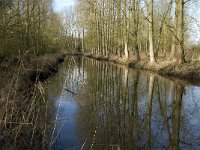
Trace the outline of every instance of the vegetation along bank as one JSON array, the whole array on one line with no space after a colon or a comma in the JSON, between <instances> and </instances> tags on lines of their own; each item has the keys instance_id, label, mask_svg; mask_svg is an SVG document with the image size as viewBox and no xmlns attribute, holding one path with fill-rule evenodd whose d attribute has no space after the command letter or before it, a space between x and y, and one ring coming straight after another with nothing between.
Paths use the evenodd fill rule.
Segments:
<instances>
[{"instance_id":1,"label":"vegetation along bank","mask_svg":"<svg viewBox=\"0 0 200 150\"><path fill-rule=\"evenodd\" d=\"M105 60L110 60L118 63L125 64L131 67L153 71L163 75L167 75L193 81L195 82L200 80L199 61L200 51L199 44L200 34L198 24L199 22L197 17L200 12L197 10L200 5L199 1L171 0L161 1L145 0L147 1L133 0L126 0L122 1L118 0L114 2L107 0L100 1L96 0L92 1L88 0L89 1L78 1L74 7L66 9L62 16L67 20L67 25L66 29L69 37L68 41L72 41L64 48L70 53L81 54L98 59ZM75 25L77 30L69 27ZM74 16L73 19L69 16Z\"/></svg>"},{"instance_id":2,"label":"vegetation along bank","mask_svg":"<svg viewBox=\"0 0 200 150\"><path fill-rule=\"evenodd\" d=\"M167 75L193 81L193 82L200 81L200 50L198 42L200 38L199 22L198 17L200 14L199 8L200 4L198 0L191 1L189 0L144 0L114 0L77 0L73 6L67 7L60 12L56 12L53 4L53 0L2 0L0 3L0 103L0 149L30 149L30 147L41 149L48 145L47 134L47 129L49 129L48 116L48 102L45 96L45 90L42 81L46 79L58 70L58 64L64 60L64 54L61 53L81 54L101 60L108 60L135 68L153 71L163 75Z\"/></svg>"},{"instance_id":3,"label":"vegetation along bank","mask_svg":"<svg viewBox=\"0 0 200 150\"><path fill-rule=\"evenodd\" d=\"M28 148L33 146L37 148L41 148L41 146L46 146L46 142L47 142L45 137L47 133L48 123L48 119L47 115L48 109L48 102L45 97L45 90L41 81L43 81L54 74L58 71L58 65L64 61L65 54L60 53L54 54L49 54L31 58L29 61L25 60L11 59L2 58L0 65L0 83L1 81L0 90L0 104L3 106L0 111L0 121L1 127L0 136L1 134L0 143L0 147L4 149L14 148L17 149L21 149Z\"/></svg>"},{"instance_id":4,"label":"vegetation along bank","mask_svg":"<svg viewBox=\"0 0 200 150\"><path fill-rule=\"evenodd\" d=\"M100 60L110 61L115 63L125 65L130 67L131 68L146 70L157 73L164 76L173 77L189 81L193 83L199 82L200 80L200 63L198 60L194 61L190 61L183 63L177 63L177 61L172 59L168 59L161 57L157 58L156 62L154 63L149 63L149 58L147 54L143 54L141 55L141 59L139 62L133 57L129 59L123 58L125 57L120 57L115 55L109 56L107 57L102 55L84 54L84 56Z\"/></svg>"}]
</instances>

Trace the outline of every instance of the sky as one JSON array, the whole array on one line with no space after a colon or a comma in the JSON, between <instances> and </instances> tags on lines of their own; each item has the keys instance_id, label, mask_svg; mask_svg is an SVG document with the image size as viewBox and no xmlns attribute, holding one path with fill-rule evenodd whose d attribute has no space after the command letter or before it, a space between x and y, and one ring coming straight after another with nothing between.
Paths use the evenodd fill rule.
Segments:
<instances>
[{"instance_id":1,"label":"sky","mask_svg":"<svg viewBox=\"0 0 200 150\"><path fill-rule=\"evenodd\" d=\"M66 7L67 6L74 5L74 0L54 0L54 9L55 11L59 11Z\"/></svg>"},{"instance_id":2,"label":"sky","mask_svg":"<svg viewBox=\"0 0 200 150\"><path fill-rule=\"evenodd\" d=\"M191 22L189 29L191 38L191 43L198 44L200 44L200 16L199 18L200 14L200 8L199 10L200 4L200 0L198 3L197 2L195 6L194 4L192 8L191 6L191 10L189 11L190 15L189 13L190 18L193 18L189 20L191 20Z\"/></svg>"}]
</instances>

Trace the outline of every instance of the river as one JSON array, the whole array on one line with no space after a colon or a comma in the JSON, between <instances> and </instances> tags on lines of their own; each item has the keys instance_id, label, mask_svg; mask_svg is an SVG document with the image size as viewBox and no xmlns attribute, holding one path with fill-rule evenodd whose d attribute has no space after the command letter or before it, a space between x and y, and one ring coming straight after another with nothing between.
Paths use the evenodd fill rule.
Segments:
<instances>
[{"instance_id":1,"label":"river","mask_svg":"<svg viewBox=\"0 0 200 150\"><path fill-rule=\"evenodd\" d=\"M67 56L64 63L60 66L59 71L56 75L50 78L45 84L47 88L47 96L49 103L49 119L52 123L52 128L49 134L49 141L50 149L59 150L77 150L81 149L109 150L157 149L200 149L200 87L192 85L180 80L168 79L155 74L129 68L107 62L99 61L83 57L73 56Z\"/></svg>"}]
</instances>

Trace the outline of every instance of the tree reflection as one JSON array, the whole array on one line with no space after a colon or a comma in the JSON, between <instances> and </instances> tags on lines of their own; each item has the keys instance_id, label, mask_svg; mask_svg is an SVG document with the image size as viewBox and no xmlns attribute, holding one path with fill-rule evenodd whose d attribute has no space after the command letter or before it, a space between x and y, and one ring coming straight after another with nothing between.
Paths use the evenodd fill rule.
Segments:
<instances>
[{"instance_id":1,"label":"tree reflection","mask_svg":"<svg viewBox=\"0 0 200 150\"><path fill-rule=\"evenodd\" d=\"M192 126L186 125L182 118L185 120L190 120L191 115L184 111L187 115L183 116L183 95L185 88L182 82L165 79L154 74L145 73L141 71L129 69L111 64L90 59L84 58L84 60L73 59L77 62L72 64L71 69L68 69L66 74L69 78L67 85L76 93L78 93L77 100L79 106L76 113L77 120L76 125L76 131L81 146L85 141L84 148L87 149L166 149L180 149L180 145L185 146L182 142L184 136L189 137L185 131L192 131ZM69 80L77 78L74 75L74 68L77 68L80 80ZM190 138L191 144L194 139ZM86 80L83 83L82 80Z\"/></svg>"},{"instance_id":2,"label":"tree reflection","mask_svg":"<svg viewBox=\"0 0 200 150\"><path fill-rule=\"evenodd\" d=\"M184 87L181 83L177 82L176 82L174 86L174 95L172 101L172 148L173 150L177 150L179 149L180 133L180 126L181 116L182 100L183 95L184 91Z\"/></svg>"},{"instance_id":3,"label":"tree reflection","mask_svg":"<svg viewBox=\"0 0 200 150\"><path fill-rule=\"evenodd\" d=\"M168 83L164 80L162 81L157 79L154 74L149 74L149 78L148 82L143 82L139 85L140 77L141 76L143 81L146 77L137 70L131 71L127 68L114 66L115 65L108 65L107 63L95 62L97 63L88 63L88 65L84 66L85 70L88 74L88 78L86 95L94 95L87 97L85 102L90 108L90 110L93 110L93 116L92 121L90 115L87 113L89 116L83 116L84 112L78 113L79 117L78 121L80 122L81 126L82 131L87 132L82 135L89 137L88 143L88 147L93 143L93 148L102 149L106 149L110 146L117 145L122 149L138 149L144 147L149 149L153 149L154 145L154 137L155 131L152 130L152 116L159 115L154 113L155 107L153 101L153 97L155 89L156 93L158 99L160 111L161 112L160 116L163 120L162 124L164 125L169 137L169 141L177 141L174 135L177 134L176 126L178 117L172 118L173 124L173 134L170 133L170 128L167 110L168 105L167 102L167 98L171 92L172 96L174 94L169 89ZM176 84L176 101L181 101L181 94L180 92L178 96L178 91L181 92L181 87ZM146 114L141 112L145 112L140 107L140 103L145 101L145 96L147 101L146 110ZM173 110L172 115L176 114L181 111L176 110L180 107L174 107L175 104L173 102ZM94 123L92 126L88 125L88 121L86 122L81 122L79 120L85 121L90 119L89 124ZM95 142L92 139L94 131L96 131ZM154 88L155 84L155 78L157 82L157 89ZM137 95L143 95L144 99L142 99ZM93 97L93 101L89 100L88 97ZM173 145L176 145L175 142L169 142ZM146 91L144 87L148 87ZM145 122L142 120L146 118ZM146 128L146 134L144 129ZM93 130L91 133L91 128ZM140 87L140 90L137 89ZM91 106L89 102L91 102ZM97 129L95 128L97 125ZM84 118L86 119L79 119Z\"/></svg>"},{"instance_id":4,"label":"tree reflection","mask_svg":"<svg viewBox=\"0 0 200 150\"><path fill-rule=\"evenodd\" d=\"M152 101L153 97L154 85L155 76L151 74L150 73L149 86L148 91L148 95L147 110L147 137L148 149L151 149L152 142L151 139L151 124L152 108Z\"/></svg>"}]
</instances>

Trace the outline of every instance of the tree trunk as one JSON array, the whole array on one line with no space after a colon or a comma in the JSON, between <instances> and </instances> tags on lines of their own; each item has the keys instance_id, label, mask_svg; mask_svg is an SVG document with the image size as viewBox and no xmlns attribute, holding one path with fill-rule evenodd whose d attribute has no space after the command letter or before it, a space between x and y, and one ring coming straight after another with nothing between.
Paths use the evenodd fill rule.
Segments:
<instances>
[{"instance_id":1,"label":"tree trunk","mask_svg":"<svg viewBox=\"0 0 200 150\"><path fill-rule=\"evenodd\" d=\"M170 59L174 59L175 58L175 54L176 44L176 39L173 34L172 43L170 57Z\"/></svg>"},{"instance_id":2,"label":"tree trunk","mask_svg":"<svg viewBox=\"0 0 200 150\"><path fill-rule=\"evenodd\" d=\"M160 49L162 37L163 31L164 28L165 30L166 20L166 19L170 17L172 5L173 0L170 0L169 4L168 5L167 10L164 12L163 17L161 21L161 24L159 30L158 42L157 47L155 53L155 57L158 57L158 52ZM163 39L166 40L166 39L167 38Z\"/></svg>"},{"instance_id":3,"label":"tree trunk","mask_svg":"<svg viewBox=\"0 0 200 150\"><path fill-rule=\"evenodd\" d=\"M133 9L133 15L132 13L133 21L133 29L134 27L133 32L133 45L136 56L136 60L137 62L140 61L139 47L138 44L138 32L139 16L139 9L140 5L139 0L134 0L132 1Z\"/></svg>"},{"instance_id":4,"label":"tree trunk","mask_svg":"<svg viewBox=\"0 0 200 150\"><path fill-rule=\"evenodd\" d=\"M178 23L177 25L178 20L177 22L178 18L177 6L175 12L175 17L174 21L173 25L174 24L173 34L172 43L170 57L170 59L175 59L175 51L177 47L178 40L177 35L177 29Z\"/></svg>"},{"instance_id":5,"label":"tree trunk","mask_svg":"<svg viewBox=\"0 0 200 150\"><path fill-rule=\"evenodd\" d=\"M125 58L128 58L129 57L128 50L128 42L129 41L125 40L124 45L125 49L124 50L125 54Z\"/></svg>"},{"instance_id":6,"label":"tree trunk","mask_svg":"<svg viewBox=\"0 0 200 150\"><path fill-rule=\"evenodd\" d=\"M123 25L124 30L123 35L124 33L124 48L125 58L128 58L129 57L128 50L128 25L129 27L127 20L127 14L126 16L127 10L127 0L124 0L124 27Z\"/></svg>"},{"instance_id":7,"label":"tree trunk","mask_svg":"<svg viewBox=\"0 0 200 150\"><path fill-rule=\"evenodd\" d=\"M153 27L154 29L153 24L154 26L153 17L153 4L154 0L149 0L148 7L148 18L149 34L149 45L150 59L150 63L154 63L155 62L154 51L154 31Z\"/></svg>"},{"instance_id":8,"label":"tree trunk","mask_svg":"<svg viewBox=\"0 0 200 150\"><path fill-rule=\"evenodd\" d=\"M85 36L84 32L84 28L83 26L82 33L82 53L84 53L84 34Z\"/></svg>"},{"instance_id":9,"label":"tree trunk","mask_svg":"<svg viewBox=\"0 0 200 150\"><path fill-rule=\"evenodd\" d=\"M176 19L177 23L177 29L176 27L177 33L177 39L178 41L177 46L178 54L177 59L179 63L184 63L185 61L185 55L184 40L184 0L176 0L176 9L177 21Z\"/></svg>"}]
</instances>

